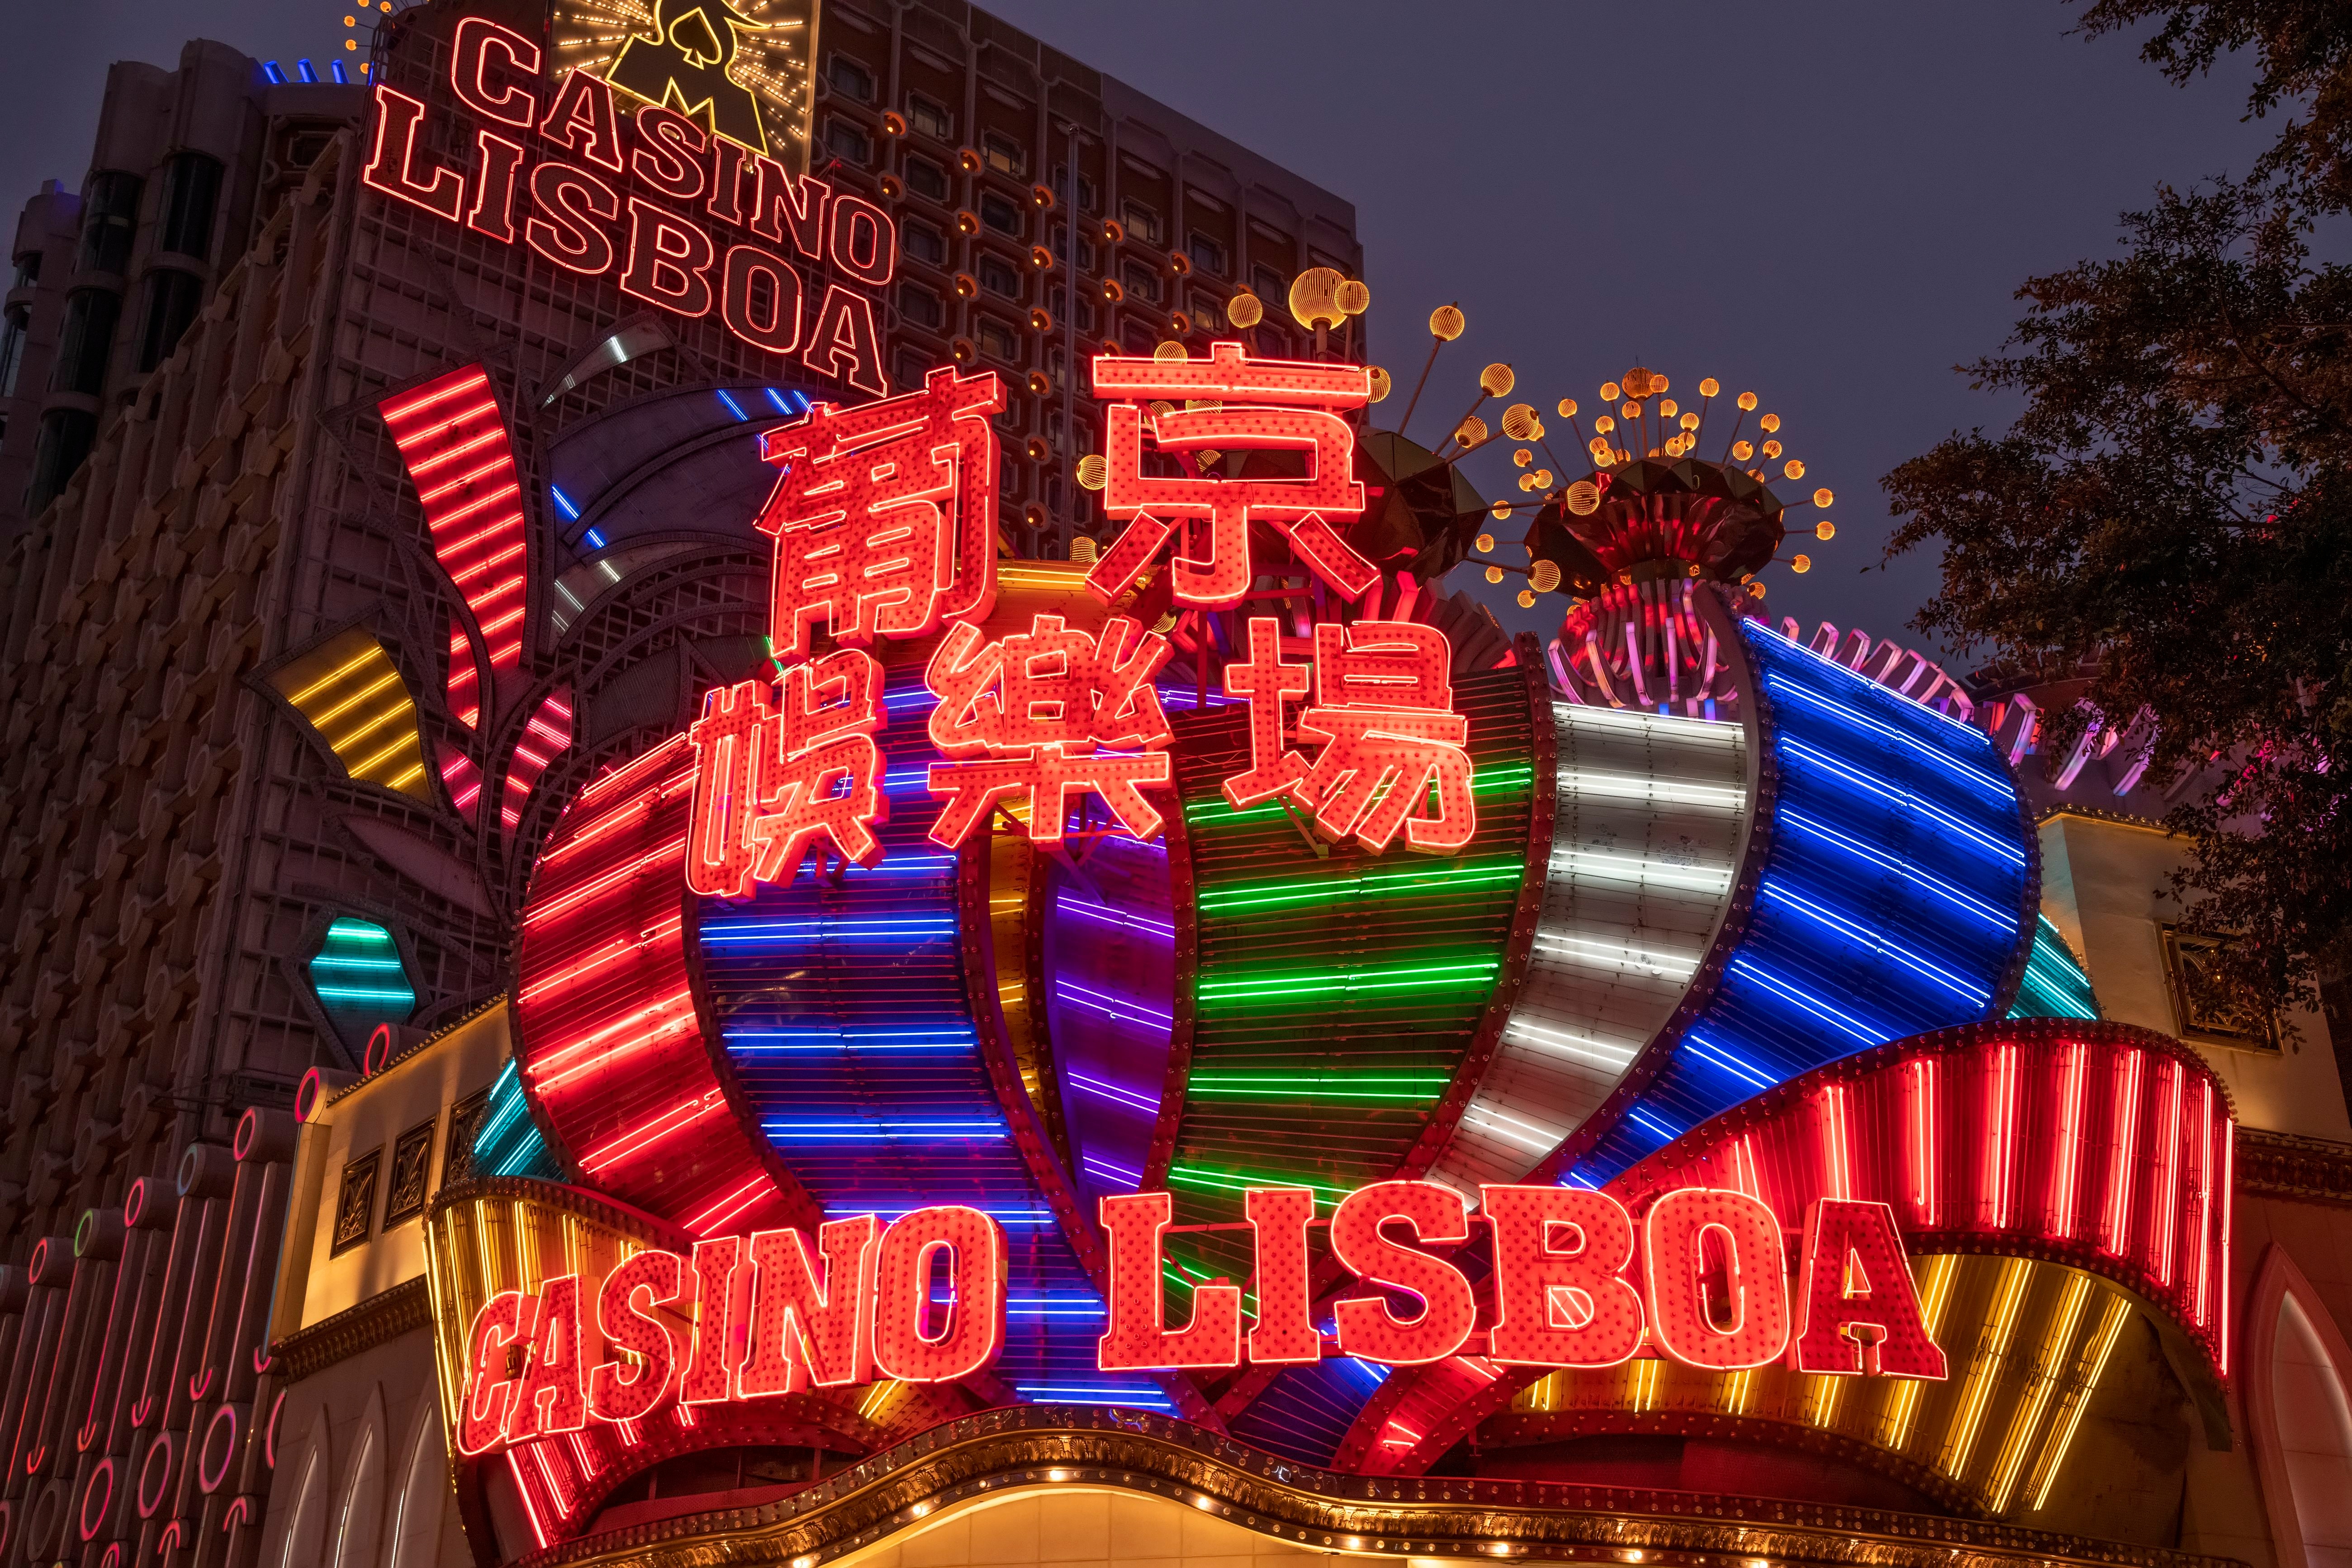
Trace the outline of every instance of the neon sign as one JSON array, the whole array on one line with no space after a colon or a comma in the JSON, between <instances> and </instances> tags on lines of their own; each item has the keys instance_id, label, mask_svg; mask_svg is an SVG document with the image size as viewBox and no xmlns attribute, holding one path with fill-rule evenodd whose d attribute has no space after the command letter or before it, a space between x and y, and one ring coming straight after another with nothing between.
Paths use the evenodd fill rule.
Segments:
<instances>
[{"instance_id":1,"label":"neon sign","mask_svg":"<svg viewBox=\"0 0 2352 1568\"><path fill-rule=\"evenodd\" d=\"M1245 1332L1243 1288L1224 1281L1195 1288L1189 1324L1169 1325L1161 1278L1173 1201L1166 1191L1105 1195L1098 1211L1108 1243L1108 1288L1097 1364L1104 1372L1213 1370L1348 1356L1391 1366L1424 1365L1466 1353L1531 1368L1613 1366L1644 1351L1703 1368L1755 1367L1783 1360L1804 1373L1944 1379L1946 1360L1927 1329L1891 1208L1882 1204L1821 1198L1810 1208L1793 1293L1779 1222L1769 1205L1745 1193L1685 1187L1658 1196L1639 1226L1614 1196L1578 1187L1486 1185L1475 1217L1460 1192L1438 1183L1395 1179L1340 1197L1327 1220L1331 1257L1366 1289L1336 1300L1328 1334L1312 1323L1308 1240L1316 1196L1308 1188L1250 1189L1244 1206L1255 1240L1256 1321ZM950 1383L984 1372L1005 1343L1007 1246L998 1220L979 1209L951 1205L914 1210L885 1226L871 1214L825 1223L813 1238L793 1228L699 1240L688 1256L656 1249L635 1252L598 1282L570 1274L489 1298L470 1324L457 1440L468 1457L550 1434L645 1419L670 1404L709 1405L873 1382ZM1493 1270L1485 1302L1469 1274L1435 1250L1466 1243L1479 1228L1490 1238Z\"/></svg>"},{"instance_id":2,"label":"neon sign","mask_svg":"<svg viewBox=\"0 0 2352 1568\"><path fill-rule=\"evenodd\" d=\"M539 43L479 16L460 18L451 46L448 85L473 121L470 168L445 163L432 149L443 143L424 100L381 81L373 88L375 113L362 180L372 190L503 244L521 243L554 265L590 278L614 275L623 292L684 318L717 316L738 339L770 354L796 354L810 372L877 395L887 393L874 306L868 294L833 281L811 302L795 260L822 263L866 290L885 288L895 272L898 237L887 211L769 157L760 126L715 93L693 100L677 90L677 60L645 67L688 35L706 32L731 56L740 27L727 6L710 3L662 6L658 41L634 37L616 65L636 87L669 95L623 115L612 82L575 68L549 93Z\"/></svg>"}]
</instances>

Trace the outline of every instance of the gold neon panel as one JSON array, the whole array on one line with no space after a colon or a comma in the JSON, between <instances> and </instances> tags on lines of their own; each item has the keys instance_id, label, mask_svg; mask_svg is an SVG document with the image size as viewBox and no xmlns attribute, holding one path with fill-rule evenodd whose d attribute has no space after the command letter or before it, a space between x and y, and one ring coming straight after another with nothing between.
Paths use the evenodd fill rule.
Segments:
<instances>
[{"instance_id":1,"label":"gold neon panel","mask_svg":"<svg viewBox=\"0 0 2352 1568\"><path fill-rule=\"evenodd\" d=\"M352 777L424 800L431 799L415 706L398 671L382 647L365 631L352 627L274 672L270 681L327 743Z\"/></svg>"}]
</instances>

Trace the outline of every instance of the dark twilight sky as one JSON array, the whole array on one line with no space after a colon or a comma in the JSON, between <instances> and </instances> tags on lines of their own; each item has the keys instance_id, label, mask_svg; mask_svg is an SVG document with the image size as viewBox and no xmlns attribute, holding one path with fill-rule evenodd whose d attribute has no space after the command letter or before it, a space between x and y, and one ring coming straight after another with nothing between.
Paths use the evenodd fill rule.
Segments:
<instances>
[{"instance_id":1,"label":"dark twilight sky","mask_svg":"<svg viewBox=\"0 0 2352 1568\"><path fill-rule=\"evenodd\" d=\"M1469 400L1480 365L1504 359L1546 417L1562 395L1594 407L1598 385L1638 362L1669 375L1681 400L1706 375L1759 395L1808 472L1783 498L1834 488L1838 538L1815 544L1811 574L1768 574L1775 611L1894 635L1936 585L1937 562L1915 554L1877 571L1890 522L1879 477L1958 427L2002 425L2010 411L1950 368L1999 347L2018 310L2011 294L2026 276L2116 252L2118 212L2147 205L2155 185L2242 172L2272 128L2243 123L2244 61L2182 90L2137 60L2136 40L2071 36L2077 6L2062 0L1969 0L1959 5L1822 0L1773 7L1683 0L1664 5L1310 0L992 0L994 13L1354 202L1366 254L1374 357L1408 387L1426 350L1430 308L1458 300L1470 327L1442 356L1413 431L1426 441ZM77 185L86 167L107 63L122 58L172 65L184 38L202 33L266 58L341 58L347 0L89 0L45 8L0 60L0 199L11 205L48 176ZM1563 599L1518 612L1516 578L1486 594L1509 626L1556 625ZM1504 442L1472 463L1484 493L1517 495Z\"/></svg>"}]
</instances>

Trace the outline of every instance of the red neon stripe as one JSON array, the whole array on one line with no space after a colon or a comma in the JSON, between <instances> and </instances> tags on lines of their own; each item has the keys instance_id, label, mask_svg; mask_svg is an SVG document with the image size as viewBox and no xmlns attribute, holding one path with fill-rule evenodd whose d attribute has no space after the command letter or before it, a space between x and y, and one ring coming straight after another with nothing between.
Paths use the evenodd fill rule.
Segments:
<instances>
[{"instance_id":1,"label":"red neon stripe","mask_svg":"<svg viewBox=\"0 0 2352 1568\"><path fill-rule=\"evenodd\" d=\"M1845 1089L1841 1083L1824 1086L1820 1102L1829 1196L1842 1200L1852 1198L1852 1166L1846 1130Z\"/></svg>"},{"instance_id":2,"label":"red neon stripe","mask_svg":"<svg viewBox=\"0 0 2352 1568\"><path fill-rule=\"evenodd\" d=\"M766 1173L762 1172L715 1202L713 1205L685 1222L687 1230L698 1236L709 1235L730 1222L772 1190L772 1184Z\"/></svg>"},{"instance_id":3,"label":"red neon stripe","mask_svg":"<svg viewBox=\"0 0 2352 1568\"><path fill-rule=\"evenodd\" d=\"M585 785L577 798L582 806L594 803L614 790L629 788L657 771L673 753L689 749L691 742L684 733L672 737L658 748L615 768ZM671 786L691 781L693 769L690 765L667 784Z\"/></svg>"},{"instance_id":4,"label":"red neon stripe","mask_svg":"<svg viewBox=\"0 0 2352 1568\"><path fill-rule=\"evenodd\" d=\"M538 1545L543 1549L549 1542L549 1536L531 1497L531 1488L516 1451L510 1447L506 1453L517 1491L524 1504L529 1521Z\"/></svg>"},{"instance_id":5,"label":"red neon stripe","mask_svg":"<svg viewBox=\"0 0 2352 1568\"><path fill-rule=\"evenodd\" d=\"M2173 1282L2180 1178L2182 1125L2185 1090L2181 1064L2168 1058L2164 1064L2167 1075L2163 1145L2158 1151L2162 1172L2155 1190L2151 1220L2155 1245L2155 1271L2159 1282L2168 1285Z\"/></svg>"},{"instance_id":6,"label":"red neon stripe","mask_svg":"<svg viewBox=\"0 0 2352 1568\"><path fill-rule=\"evenodd\" d=\"M443 482L431 490L420 490L419 498L430 513L432 503L440 498L454 492L502 469L511 472L513 468L511 456L502 451L488 462L457 478Z\"/></svg>"},{"instance_id":7,"label":"red neon stripe","mask_svg":"<svg viewBox=\"0 0 2352 1568\"><path fill-rule=\"evenodd\" d=\"M2222 1160L2220 1186L2222 1210L2219 1233L2220 1253L2217 1274L2220 1301L2216 1339L2220 1373L2226 1378L2230 1372L2231 1331L2234 1290L2231 1267L2234 1199L2234 1121L2224 1117L2221 1125Z\"/></svg>"},{"instance_id":8,"label":"red neon stripe","mask_svg":"<svg viewBox=\"0 0 2352 1568\"><path fill-rule=\"evenodd\" d=\"M2194 1319L2201 1326L2209 1321L2210 1288L2211 1226L2213 1205L2212 1164L2213 1089L2210 1079L2200 1081L2200 1103L2197 1136L2198 1171L2196 1233L2198 1251L2196 1267Z\"/></svg>"},{"instance_id":9,"label":"red neon stripe","mask_svg":"<svg viewBox=\"0 0 2352 1568\"><path fill-rule=\"evenodd\" d=\"M682 915L650 928L636 942L618 937L591 957L520 988L518 1000L533 1000L567 988L572 980L597 972L621 960L642 954L659 939L678 933L682 928Z\"/></svg>"},{"instance_id":10,"label":"red neon stripe","mask_svg":"<svg viewBox=\"0 0 2352 1568\"><path fill-rule=\"evenodd\" d=\"M570 912L616 886L626 884L644 869L683 854L687 837L682 833L631 862L602 875L579 889L570 890L543 908L536 908L525 912L524 926L541 924L556 916Z\"/></svg>"},{"instance_id":11,"label":"red neon stripe","mask_svg":"<svg viewBox=\"0 0 2352 1568\"><path fill-rule=\"evenodd\" d=\"M2003 1043L1992 1054L1988 1086L1990 1099L1982 1173L1983 1186L1982 1197L1984 1219L1995 1229L2007 1229L2010 1220L2012 1160L2016 1110L2016 1046Z\"/></svg>"},{"instance_id":12,"label":"red neon stripe","mask_svg":"<svg viewBox=\"0 0 2352 1568\"><path fill-rule=\"evenodd\" d=\"M2053 1153L2050 1214L2050 1234L2061 1238L2072 1238L2074 1229L2081 1155L2082 1131L2081 1118L2086 1064L2086 1048L2081 1041L2066 1044L2062 1058L2058 1145Z\"/></svg>"},{"instance_id":13,"label":"red neon stripe","mask_svg":"<svg viewBox=\"0 0 2352 1568\"><path fill-rule=\"evenodd\" d=\"M2120 1259L2127 1257L2130 1212L2138 1121L2142 1058L2138 1048L2126 1047L2120 1053L2118 1082L2111 1116L2110 1163L2101 1244L2105 1251Z\"/></svg>"},{"instance_id":14,"label":"red neon stripe","mask_svg":"<svg viewBox=\"0 0 2352 1568\"><path fill-rule=\"evenodd\" d=\"M481 433L456 442L418 461L411 468L412 478L417 478L430 470L500 439L503 432L493 423Z\"/></svg>"},{"instance_id":15,"label":"red neon stripe","mask_svg":"<svg viewBox=\"0 0 2352 1568\"><path fill-rule=\"evenodd\" d=\"M488 388L487 375L477 367L467 372L460 372L440 382L428 384L397 406L389 402L379 405L387 423L404 420L425 408L461 395L470 388Z\"/></svg>"},{"instance_id":16,"label":"red neon stripe","mask_svg":"<svg viewBox=\"0 0 2352 1568\"><path fill-rule=\"evenodd\" d=\"M1909 1067L1907 1142L1912 1205L1917 1224L1931 1228L1937 1223L1937 1177L1939 1134L1936 1100L1937 1064L1933 1058L1914 1058Z\"/></svg>"},{"instance_id":17,"label":"red neon stripe","mask_svg":"<svg viewBox=\"0 0 2352 1568\"><path fill-rule=\"evenodd\" d=\"M682 1132L714 1112L724 1110L724 1100L716 1089L694 1100L686 1101L647 1122L643 1123L583 1156L581 1163L583 1173L598 1173L626 1156L634 1154Z\"/></svg>"}]
</instances>

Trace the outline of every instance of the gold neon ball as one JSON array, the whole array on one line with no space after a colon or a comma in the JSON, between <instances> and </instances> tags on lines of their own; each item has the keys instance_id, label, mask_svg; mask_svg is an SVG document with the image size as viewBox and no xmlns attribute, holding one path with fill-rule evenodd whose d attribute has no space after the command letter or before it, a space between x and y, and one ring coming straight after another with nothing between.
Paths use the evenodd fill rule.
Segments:
<instances>
[{"instance_id":1,"label":"gold neon ball","mask_svg":"<svg viewBox=\"0 0 2352 1568\"><path fill-rule=\"evenodd\" d=\"M1369 401L1375 404L1383 401L1390 394L1392 388L1391 378L1384 369L1375 366L1370 368L1370 390Z\"/></svg>"},{"instance_id":2,"label":"gold neon ball","mask_svg":"<svg viewBox=\"0 0 2352 1568\"><path fill-rule=\"evenodd\" d=\"M1792 480L1801 479L1805 474L1805 464L1801 460L1792 458L1784 463L1783 471L1785 478Z\"/></svg>"},{"instance_id":3,"label":"gold neon ball","mask_svg":"<svg viewBox=\"0 0 2352 1568\"><path fill-rule=\"evenodd\" d=\"M1817 507L1827 509L1832 505L1834 499L1833 491L1829 489L1823 488L1816 490L1813 494L1812 500Z\"/></svg>"},{"instance_id":4,"label":"gold neon ball","mask_svg":"<svg viewBox=\"0 0 2352 1568\"><path fill-rule=\"evenodd\" d=\"M1227 303L1226 313L1229 322L1237 329L1254 328L1263 320L1265 313L1264 302L1253 292L1237 292Z\"/></svg>"},{"instance_id":5,"label":"gold neon ball","mask_svg":"<svg viewBox=\"0 0 2352 1568\"><path fill-rule=\"evenodd\" d=\"M1518 476L1518 488L1523 491L1533 491L1537 487L1536 476L1532 473L1525 473Z\"/></svg>"},{"instance_id":6,"label":"gold neon ball","mask_svg":"<svg viewBox=\"0 0 2352 1568\"><path fill-rule=\"evenodd\" d=\"M1594 425L1595 431L1604 435L1613 432L1616 426L1613 417L1606 414L1596 418Z\"/></svg>"},{"instance_id":7,"label":"gold neon ball","mask_svg":"<svg viewBox=\"0 0 2352 1568\"><path fill-rule=\"evenodd\" d=\"M1429 328L1433 337L1448 342L1456 339L1465 331L1466 321L1463 312L1455 306L1446 305L1433 310L1429 319Z\"/></svg>"},{"instance_id":8,"label":"gold neon ball","mask_svg":"<svg viewBox=\"0 0 2352 1568\"><path fill-rule=\"evenodd\" d=\"M1521 608L1532 608L1536 602L1536 593L1530 589L1522 589L1517 596L1517 601Z\"/></svg>"},{"instance_id":9,"label":"gold neon ball","mask_svg":"<svg viewBox=\"0 0 2352 1568\"><path fill-rule=\"evenodd\" d=\"M1759 427L1768 433L1777 432L1782 423L1778 414L1765 414L1759 421Z\"/></svg>"},{"instance_id":10,"label":"gold neon ball","mask_svg":"<svg viewBox=\"0 0 2352 1568\"><path fill-rule=\"evenodd\" d=\"M1185 346L1180 342L1170 340L1160 342L1154 350L1153 358L1160 362L1179 362L1189 358Z\"/></svg>"},{"instance_id":11,"label":"gold neon ball","mask_svg":"<svg viewBox=\"0 0 2352 1568\"><path fill-rule=\"evenodd\" d=\"M1638 419L1643 412L1643 407L1641 403L1630 400L1621 405L1619 412L1629 421Z\"/></svg>"},{"instance_id":12,"label":"gold neon ball","mask_svg":"<svg viewBox=\"0 0 2352 1568\"><path fill-rule=\"evenodd\" d=\"M1220 409L1224 405L1221 400L1194 399L1186 399L1184 406L1187 411L1212 411Z\"/></svg>"},{"instance_id":13,"label":"gold neon ball","mask_svg":"<svg viewBox=\"0 0 2352 1568\"><path fill-rule=\"evenodd\" d=\"M1300 327L1338 326L1344 322L1347 313L1340 306L1336 296L1347 279L1334 268L1318 267L1307 269L1295 279L1288 292L1288 308Z\"/></svg>"},{"instance_id":14,"label":"gold neon ball","mask_svg":"<svg viewBox=\"0 0 2352 1568\"><path fill-rule=\"evenodd\" d=\"M1079 458L1076 468L1076 479L1081 487L1090 490L1100 491L1107 485L1107 461L1100 454L1086 454Z\"/></svg>"},{"instance_id":15,"label":"gold neon ball","mask_svg":"<svg viewBox=\"0 0 2352 1568\"><path fill-rule=\"evenodd\" d=\"M1496 521L1504 521L1508 520L1511 514L1511 504L1504 500L1498 500L1492 504L1491 514Z\"/></svg>"},{"instance_id":16,"label":"gold neon ball","mask_svg":"<svg viewBox=\"0 0 2352 1568\"><path fill-rule=\"evenodd\" d=\"M1483 392L1489 396L1498 397L1507 395L1515 384L1515 376L1510 365L1498 363L1487 365L1480 374L1479 384Z\"/></svg>"},{"instance_id":17,"label":"gold neon ball","mask_svg":"<svg viewBox=\"0 0 2352 1568\"><path fill-rule=\"evenodd\" d=\"M1791 567L1794 572L1801 574L1807 573L1811 570L1811 558L1807 555L1801 553L1792 558Z\"/></svg>"},{"instance_id":18,"label":"gold neon ball","mask_svg":"<svg viewBox=\"0 0 2352 1568\"><path fill-rule=\"evenodd\" d=\"M1619 460L1619 455L1613 452L1603 450L1595 453L1595 468L1607 468L1613 466Z\"/></svg>"},{"instance_id":19,"label":"gold neon ball","mask_svg":"<svg viewBox=\"0 0 2352 1568\"><path fill-rule=\"evenodd\" d=\"M1603 384L1599 390L1599 395L1604 403L1615 403L1621 395L1618 384L1612 381Z\"/></svg>"},{"instance_id":20,"label":"gold neon ball","mask_svg":"<svg viewBox=\"0 0 2352 1568\"><path fill-rule=\"evenodd\" d=\"M1664 399L1657 405L1657 411L1661 418L1674 418L1678 412L1678 405L1673 399Z\"/></svg>"},{"instance_id":21,"label":"gold neon ball","mask_svg":"<svg viewBox=\"0 0 2352 1568\"><path fill-rule=\"evenodd\" d=\"M1719 384L1714 377L1703 378L1698 384L1698 388L1703 397L1711 398L1719 394Z\"/></svg>"},{"instance_id":22,"label":"gold neon ball","mask_svg":"<svg viewBox=\"0 0 2352 1568\"><path fill-rule=\"evenodd\" d=\"M1147 405L1147 410L1155 420L1160 417L1175 412L1173 403L1163 400L1157 400Z\"/></svg>"},{"instance_id":23,"label":"gold neon ball","mask_svg":"<svg viewBox=\"0 0 2352 1568\"><path fill-rule=\"evenodd\" d=\"M1485 440L1488 434L1488 428L1484 420L1474 416L1464 420L1455 434L1457 441L1465 447L1474 446Z\"/></svg>"},{"instance_id":24,"label":"gold neon ball","mask_svg":"<svg viewBox=\"0 0 2352 1568\"><path fill-rule=\"evenodd\" d=\"M1486 570L1486 580L1490 584L1499 584L1504 580L1505 573L1502 567L1496 565L1490 565Z\"/></svg>"},{"instance_id":25,"label":"gold neon ball","mask_svg":"<svg viewBox=\"0 0 2352 1568\"><path fill-rule=\"evenodd\" d=\"M1733 457L1740 462L1747 462L1753 457L1755 448L1751 443L1744 440L1736 443L1731 449Z\"/></svg>"},{"instance_id":26,"label":"gold neon ball","mask_svg":"<svg viewBox=\"0 0 2352 1568\"><path fill-rule=\"evenodd\" d=\"M1538 468L1531 477L1535 482L1535 488L1542 489L1549 489L1554 477L1549 468Z\"/></svg>"},{"instance_id":27,"label":"gold neon ball","mask_svg":"<svg viewBox=\"0 0 2352 1568\"><path fill-rule=\"evenodd\" d=\"M1579 406L1575 399L1563 397L1557 405L1559 416L1564 418L1573 418L1577 412Z\"/></svg>"},{"instance_id":28,"label":"gold neon ball","mask_svg":"<svg viewBox=\"0 0 2352 1568\"><path fill-rule=\"evenodd\" d=\"M1482 533L1475 540L1475 547L1480 553L1491 553L1496 547L1496 542L1492 533Z\"/></svg>"},{"instance_id":29,"label":"gold neon ball","mask_svg":"<svg viewBox=\"0 0 2352 1568\"><path fill-rule=\"evenodd\" d=\"M1777 458L1783 449L1781 444L1776 440L1768 440L1762 444L1761 452L1767 459Z\"/></svg>"},{"instance_id":30,"label":"gold neon ball","mask_svg":"<svg viewBox=\"0 0 2352 1568\"><path fill-rule=\"evenodd\" d=\"M1765 584L1759 581L1750 581L1748 585L1748 590L1750 596L1760 599L1765 596L1767 590Z\"/></svg>"},{"instance_id":31,"label":"gold neon ball","mask_svg":"<svg viewBox=\"0 0 2352 1568\"><path fill-rule=\"evenodd\" d=\"M1753 411L1758 405L1758 397L1753 391L1740 393L1737 400L1737 405L1743 411Z\"/></svg>"},{"instance_id":32,"label":"gold neon ball","mask_svg":"<svg viewBox=\"0 0 2352 1568\"><path fill-rule=\"evenodd\" d=\"M1587 516L1597 510L1601 501L1601 491L1599 487L1589 479L1580 479L1568 486L1565 500L1568 510L1576 515Z\"/></svg>"},{"instance_id":33,"label":"gold neon ball","mask_svg":"<svg viewBox=\"0 0 2352 1568\"><path fill-rule=\"evenodd\" d=\"M1528 449L1522 447L1514 452L1512 459L1515 466L1524 468L1531 466L1533 462L1533 453Z\"/></svg>"},{"instance_id":34,"label":"gold neon ball","mask_svg":"<svg viewBox=\"0 0 2352 1568\"><path fill-rule=\"evenodd\" d=\"M1335 291L1334 300L1339 308L1348 315L1360 315L1368 309L1370 296L1368 285L1360 280L1349 279L1340 284Z\"/></svg>"},{"instance_id":35,"label":"gold neon ball","mask_svg":"<svg viewBox=\"0 0 2352 1568\"><path fill-rule=\"evenodd\" d=\"M1651 374L1645 367L1636 366L1627 372L1622 379L1625 395L1630 397L1643 397L1652 394Z\"/></svg>"},{"instance_id":36,"label":"gold neon ball","mask_svg":"<svg viewBox=\"0 0 2352 1568\"><path fill-rule=\"evenodd\" d=\"M1558 588L1561 579L1561 570L1557 563L1549 560L1537 560L1530 570L1530 584L1536 593L1549 593Z\"/></svg>"},{"instance_id":37,"label":"gold neon ball","mask_svg":"<svg viewBox=\"0 0 2352 1568\"><path fill-rule=\"evenodd\" d=\"M1663 374L1652 373L1649 377L1646 395L1654 396L1665 393L1670 387L1669 378Z\"/></svg>"},{"instance_id":38,"label":"gold neon ball","mask_svg":"<svg viewBox=\"0 0 2352 1568\"><path fill-rule=\"evenodd\" d=\"M1510 405L1504 412L1500 421L1502 429L1514 439L1526 440L1532 438L1531 432L1537 424L1537 414L1530 405L1522 402Z\"/></svg>"},{"instance_id":39,"label":"gold neon ball","mask_svg":"<svg viewBox=\"0 0 2352 1568\"><path fill-rule=\"evenodd\" d=\"M1681 428L1685 431L1696 431L1700 426L1700 417L1696 412L1685 412L1681 415L1678 423Z\"/></svg>"},{"instance_id":40,"label":"gold neon ball","mask_svg":"<svg viewBox=\"0 0 2352 1568\"><path fill-rule=\"evenodd\" d=\"M1833 523L1827 520L1822 520L1816 524L1813 531L1815 538L1826 542L1834 538L1836 530Z\"/></svg>"}]
</instances>

